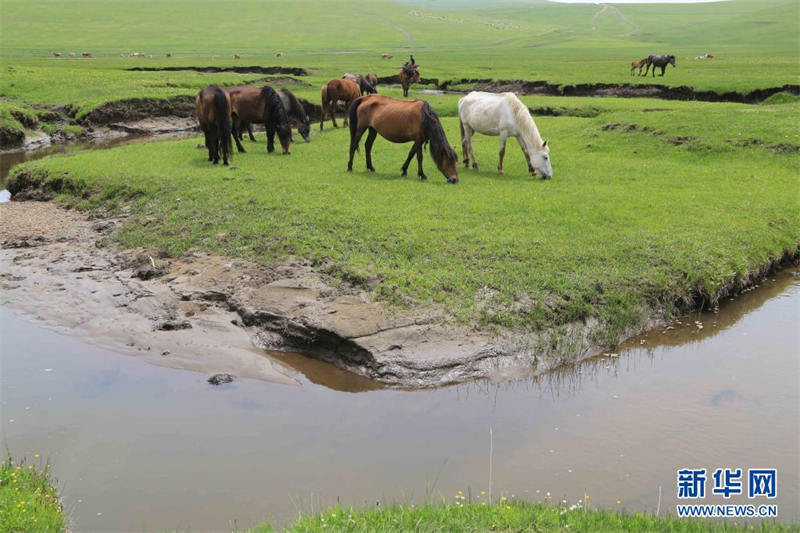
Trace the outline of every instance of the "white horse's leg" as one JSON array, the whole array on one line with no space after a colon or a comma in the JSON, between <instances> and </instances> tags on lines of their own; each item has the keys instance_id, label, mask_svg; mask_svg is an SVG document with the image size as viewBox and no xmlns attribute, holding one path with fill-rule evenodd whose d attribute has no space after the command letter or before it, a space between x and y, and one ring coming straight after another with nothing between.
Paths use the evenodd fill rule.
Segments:
<instances>
[{"instance_id":1,"label":"white horse's leg","mask_svg":"<svg viewBox=\"0 0 800 533\"><path fill-rule=\"evenodd\" d=\"M472 161L472 168L477 171L480 170L474 153L472 141L473 136L475 131L471 127L467 127L467 138L468 146L470 157Z\"/></svg>"},{"instance_id":2,"label":"white horse's leg","mask_svg":"<svg viewBox=\"0 0 800 533\"><path fill-rule=\"evenodd\" d=\"M459 118L462 149L463 161L465 168L469 168L469 153L467 135L466 133L468 126L465 126L463 120L460 116Z\"/></svg>"},{"instance_id":3,"label":"white horse's leg","mask_svg":"<svg viewBox=\"0 0 800 533\"><path fill-rule=\"evenodd\" d=\"M507 137L506 133L500 133L500 148L499 153L498 174L503 176L503 161L505 152Z\"/></svg>"}]
</instances>

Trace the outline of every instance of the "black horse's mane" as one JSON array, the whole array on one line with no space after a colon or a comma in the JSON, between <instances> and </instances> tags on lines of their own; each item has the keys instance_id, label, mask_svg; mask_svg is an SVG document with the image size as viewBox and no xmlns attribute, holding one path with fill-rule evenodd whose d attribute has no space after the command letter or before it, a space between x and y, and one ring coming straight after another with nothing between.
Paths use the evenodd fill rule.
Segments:
<instances>
[{"instance_id":1,"label":"black horse's mane","mask_svg":"<svg viewBox=\"0 0 800 533\"><path fill-rule=\"evenodd\" d=\"M425 142L429 142L431 155L440 169L445 156L457 162L458 156L452 147L448 142L440 121L436 113L427 102L424 102L422 108L422 122L425 138Z\"/></svg>"},{"instance_id":2,"label":"black horse's mane","mask_svg":"<svg viewBox=\"0 0 800 533\"><path fill-rule=\"evenodd\" d=\"M270 123L274 125L281 139L291 138L291 131L287 114L285 110L278 94L271 86L265 85L261 90L261 97L266 101L264 123Z\"/></svg>"},{"instance_id":3,"label":"black horse's mane","mask_svg":"<svg viewBox=\"0 0 800 533\"><path fill-rule=\"evenodd\" d=\"M309 119L302 105L296 96L291 92L284 88L279 91L283 94L289 99L291 111L293 112L302 123L307 124L309 123Z\"/></svg>"}]
</instances>

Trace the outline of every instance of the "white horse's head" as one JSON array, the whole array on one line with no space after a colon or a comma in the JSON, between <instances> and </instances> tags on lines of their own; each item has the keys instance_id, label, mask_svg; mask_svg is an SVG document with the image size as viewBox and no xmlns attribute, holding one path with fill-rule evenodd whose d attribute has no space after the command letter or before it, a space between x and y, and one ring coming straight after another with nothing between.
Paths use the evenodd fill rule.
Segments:
<instances>
[{"instance_id":1,"label":"white horse's head","mask_svg":"<svg viewBox=\"0 0 800 533\"><path fill-rule=\"evenodd\" d=\"M539 150L534 149L531 153L525 153L528 157L530 175L538 175L543 179L548 179L552 178L553 171L549 154L549 147L548 142L546 139Z\"/></svg>"}]
</instances>

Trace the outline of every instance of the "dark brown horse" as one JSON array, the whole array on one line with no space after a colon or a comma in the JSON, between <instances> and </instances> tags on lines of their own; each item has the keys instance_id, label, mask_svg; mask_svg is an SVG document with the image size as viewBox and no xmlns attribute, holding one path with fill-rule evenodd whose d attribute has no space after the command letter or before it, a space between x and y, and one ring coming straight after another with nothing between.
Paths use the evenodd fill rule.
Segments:
<instances>
[{"instance_id":1,"label":"dark brown horse","mask_svg":"<svg viewBox=\"0 0 800 533\"><path fill-rule=\"evenodd\" d=\"M403 89L403 96L407 98L409 87L412 83L419 82L420 78L417 66L409 63L406 63L402 68L399 74L399 78Z\"/></svg>"},{"instance_id":2,"label":"dark brown horse","mask_svg":"<svg viewBox=\"0 0 800 533\"><path fill-rule=\"evenodd\" d=\"M231 102L226 92L217 85L209 85L200 91L196 98L196 114L205 138L205 144L208 150L209 158L214 164L218 164L220 152L222 152L223 164L228 165L232 156L231 133Z\"/></svg>"},{"instance_id":3,"label":"dark brown horse","mask_svg":"<svg viewBox=\"0 0 800 533\"><path fill-rule=\"evenodd\" d=\"M233 119L233 134L239 152L245 151L239 139L239 131L243 122L259 122L264 123L267 136L267 153L274 153L274 139L276 131L284 154L290 154L291 134L288 117L279 97L275 90L268 85L261 88L255 87L246 87L229 90L231 105L231 115Z\"/></svg>"},{"instance_id":4,"label":"dark brown horse","mask_svg":"<svg viewBox=\"0 0 800 533\"><path fill-rule=\"evenodd\" d=\"M376 73L368 73L365 77L365 79L369 82L371 86L375 88L377 93L378 82L378 78Z\"/></svg>"},{"instance_id":5,"label":"dark brown horse","mask_svg":"<svg viewBox=\"0 0 800 533\"><path fill-rule=\"evenodd\" d=\"M350 118L350 148L348 166L348 171L352 171L353 157L364 131L368 131L368 136L365 142L366 168L374 172L371 156L372 146L378 134L393 143L414 143L402 168L402 176L407 176L407 170L413 156L417 155L418 167L418 176L422 179L426 179L422 164L424 144L429 143L431 155L437 167L447 179L448 183L458 183L457 167L458 157L453 147L449 144L439 118L427 102L421 100L405 101L379 95L366 95L355 100L348 111Z\"/></svg>"},{"instance_id":6,"label":"dark brown horse","mask_svg":"<svg viewBox=\"0 0 800 533\"><path fill-rule=\"evenodd\" d=\"M321 93L322 109L322 114L320 124L320 130L322 130L326 115L330 114L334 128L338 127L335 118L335 113L337 102L341 99L345 104L345 109L344 126L348 125L347 109L354 100L361 96L361 90L358 84L352 80L344 79L331 79L327 84L323 86Z\"/></svg>"},{"instance_id":7,"label":"dark brown horse","mask_svg":"<svg viewBox=\"0 0 800 533\"><path fill-rule=\"evenodd\" d=\"M297 124L297 130L301 137L307 142L311 142L310 133L310 120L302 104L296 96L287 89L283 88L278 91L278 95L289 118L294 118ZM241 119L237 132L240 142L243 138L243 132L247 132L251 141L255 141L251 123Z\"/></svg>"},{"instance_id":8,"label":"dark brown horse","mask_svg":"<svg viewBox=\"0 0 800 533\"><path fill-rule=\"evenodd\" d=\"M634 75L634 71L638 68L638 75L642 77L642 70L645 66L649 65L648 58L643 58L643 59L631 62L631 69L630 73L632 77Z\"/></svg>"}]
</instances>

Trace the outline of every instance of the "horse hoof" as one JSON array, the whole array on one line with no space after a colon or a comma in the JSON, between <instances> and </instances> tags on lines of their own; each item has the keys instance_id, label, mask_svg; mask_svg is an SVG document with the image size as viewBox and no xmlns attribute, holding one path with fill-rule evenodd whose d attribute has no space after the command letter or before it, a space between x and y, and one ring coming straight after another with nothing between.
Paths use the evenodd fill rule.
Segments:
<instances>
[{"instance_id":1,"label":"horse hoof","mask_svg":"<svg viewBox=\"0 0 800 533\"><path fill-rule=\"evenodd\" d=\"M375 168L373 167L367 167L367 170L371 172L375 172Z\"/></svg>"},{"instance_id":2,"label":"horse hoof","mask_svg":"<svg viewBox=\"0 0 800 533\"><path fill-rule=\"evenodd\" d=\"M244 149L239 149L238 152L241 153L246 153L246 150Z\"/></svg>"},{"instance_id":3,"label":"horse hoof","mask_svg":"<svg viewBox=\"0 0 800 533\"><path fill-rule=\"evenodd\" d=\"M504 175L504 173L502 169L498 169L498 175L502 175L500 176Z\"/></svg>"},{"instance_id":4,"label":"horse hoof","mask_svg":"<svg viewBox=\"0 0 800 533\"><path fill-rule=\"evenodd\" d=\"M420 180L427 180L427 176L423 174L421 175L419 175Z\"/></svg>"},{"instance_id":5,"label":"horse hoof","mask_svg":"<svg viewBox=\"0 0 800 533\"><path fill-rule=\"evenodd\" d=\"M476 163L472 165L472 168L477 171L479 170L479 168L477 164L478 163Z\"/></svg>"}]
</instances>

